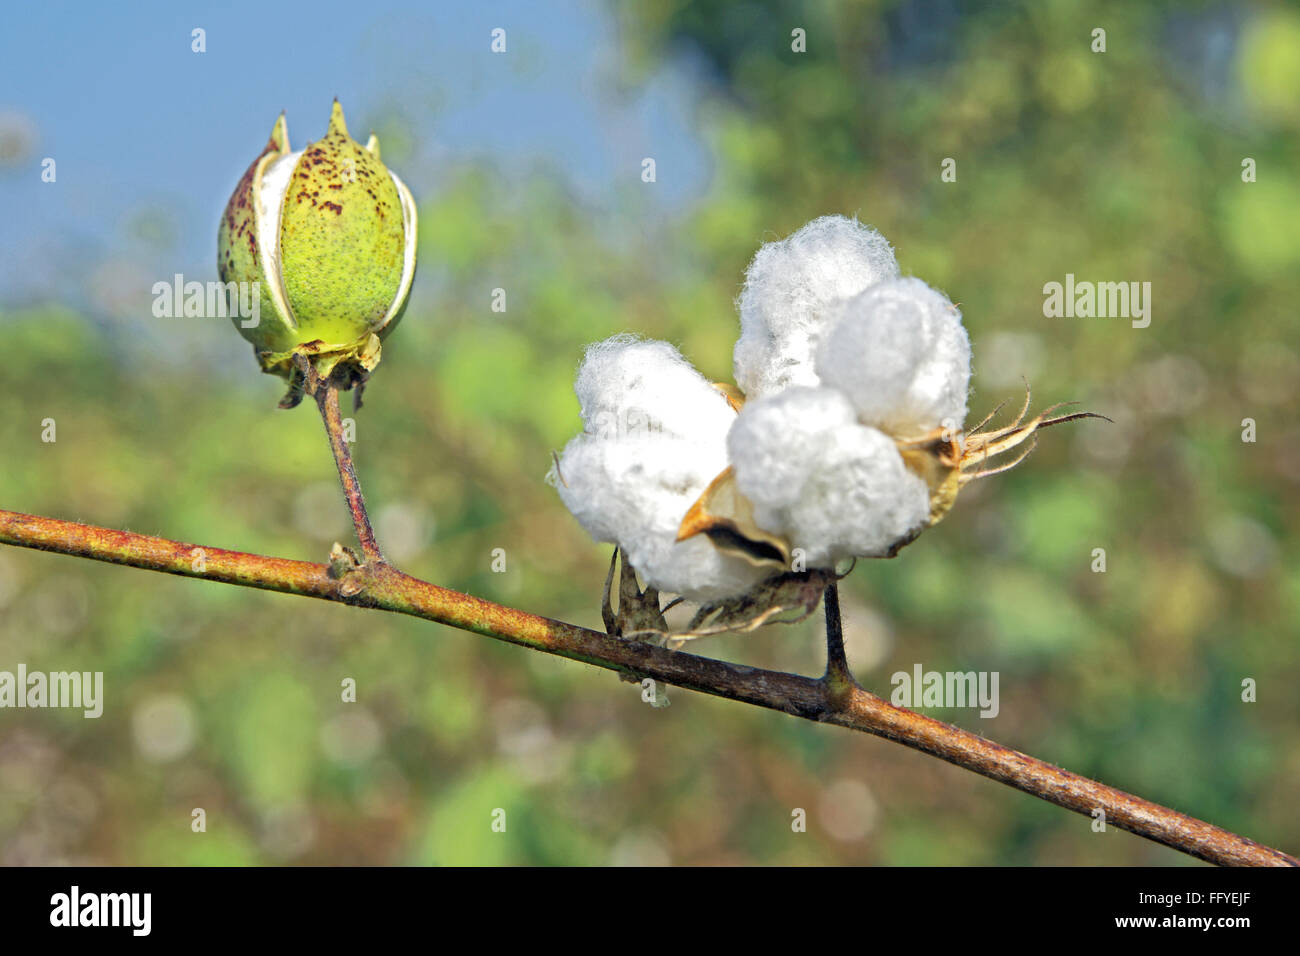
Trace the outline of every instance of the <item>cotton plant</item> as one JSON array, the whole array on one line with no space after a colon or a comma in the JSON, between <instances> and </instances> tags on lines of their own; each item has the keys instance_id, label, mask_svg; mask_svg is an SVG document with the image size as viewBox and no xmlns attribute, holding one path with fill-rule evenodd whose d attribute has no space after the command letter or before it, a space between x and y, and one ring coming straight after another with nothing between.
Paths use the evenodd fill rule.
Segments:
<instances>
[{"instance_id":1,"label":"cotton plant","mask_svg":"<svg viewBox=\"0 0 1300 956\"><path fill-rule=\"evenodd\" d=\"M663 591L700 604L700 611L677 639L807 616L843 564L861 559L891 557L949 511L962 484L1016 465L1033 445L1008 464L990 465L988 460L1030 440L1036 429L1089 414L1025 420L1029 399L1015 422L991 431L984 430L992 416L965 432L972 354L960 312L948 298L919 279L901 276L892 247L879 232L841 215L817 218L784 240L763 244L747 269L739 304L741 332L732 357L736 386L710 383L672 345L621 334L589 347L575 378L584 430L567 444L548 476L566 506L595 541L614 544L623 556L619 616L610 609L614 564L606 588L606 626L626 636L669 635L658 600Z\"/></svg>"}]
</instances>

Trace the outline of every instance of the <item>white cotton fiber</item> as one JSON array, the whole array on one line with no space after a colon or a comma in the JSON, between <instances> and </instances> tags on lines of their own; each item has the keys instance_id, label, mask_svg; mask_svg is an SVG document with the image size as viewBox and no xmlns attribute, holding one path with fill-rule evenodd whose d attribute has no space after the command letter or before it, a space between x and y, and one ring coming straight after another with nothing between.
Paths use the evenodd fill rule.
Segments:
<instances>
[{"instance_id":1,"label":"white cotton fiber","mask_svg":"<svg viewBox=\"0 0 1300 956\"><path fill-rule=\"evenodd\" d=\"M727 438L727 448L739 490L753 503L755 520L763 529L786 538L793 548L803 548L808 567L824 567L846 557L880 556L929 519L929 491L924 481L906 468L892 438L858 422L855 409L844 395L832 389L795 387L773 396L746 403Z\"/></svg>"},{"instance_id":2,"label":"white cotton fiber","mask_svg":"<svg viewBox=\"0 0 1300 956\"><path fill-rule=\"evenodd\" d=\"M741 334L733 353L735 381L749 398L763 397L795 385L816 386L818 382L814 361L817 345L828 324L832 307L841 300L859 293L874 283L898 276L898 265L888 241L878 232L844 216L827 216L815 219L784 240L764 244L749 265L739 303Z\"/></svg>"},{"instance_id":3,"label":"white cotton fiber","mask_svg":"<svg viewBox=\"0 0 1300 956\"><path fill-rule=\"evenodd\" d=\"M721 554L703 535L677 543L677 531L688 509L727 465L725 437L736 416L725 400L671 345L619 336L590 347L575 382L587 430L570 441L548 478L579 522L596 541L618 544L649 585L704 602L741 594L768 574L739 558Z\"/></svg>"},{"instance_id":4,"label":"white cotton fiber","mask_svg":"<svg viewBox=\"0 0 1300 956\"><path fill-rule=\"evenodd\" d=\"M960 428L966 417L972 350L958 310L945 296L914 277L878 283L837 307L833 326L823 338L816 356L816 368L823 384L843 392L854 405L860 420L900 438L917 437L937 427Z\"/></svg>"},{"instance_id":5,"label":"white cotton fiber","mask_svg":"<svg viewBox=\"0 0 1300 956\"><path fill-rule=\"evenodd\" d=\"M586 432L609 437L664 432L683 438L698 437L706 439L726 431L735 417L723 394L711 385L669 342L644 340L625 333L588 346L574 383Z\"/></svg>"},{"instance_id":6,"label":"white cotton fiber","mask_svg":"<svg viewBox=\"0 0 1300 956\"><path fill-rule=\"evenodd\" d=\"M767 574L741 559L720 553L704 535L681 542L675 541L682 518L713 478L726 467L724 443L703 444L661 435L635 438L604 439L584 434L571 440L559 461L559 478L551 478L563 501L594 540L618 544L649 585L696 600L713 600L742 593Z\"/></svg>"}]
</instances>

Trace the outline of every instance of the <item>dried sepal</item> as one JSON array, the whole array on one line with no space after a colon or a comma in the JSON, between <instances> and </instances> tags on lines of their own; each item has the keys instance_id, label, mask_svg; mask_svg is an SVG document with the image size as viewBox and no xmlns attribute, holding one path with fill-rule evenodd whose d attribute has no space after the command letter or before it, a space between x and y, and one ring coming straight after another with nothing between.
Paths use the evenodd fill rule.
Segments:
<instances>
[{"instance_id":1,"label":"dried sepal","mask_svg":"<svg viewBox=\"0 0 1300 956\"><path fill-rule=\"evenodd\" d=\"M737 488L733 469L729 466L715 478L687 512L680 525L677 537L679 542L700 534L706 535L718 550L743 558L756 566L783 569L790 567L790 544L783 539L760 528L754 519L752 505Z\"/></svg>"},{"instance_id":2,"label":"dried sepal","mask_svg":"<svg viewBox=\"0 0 1300 956\"><path fill-rule=\"evenodd\" d=\"M898 450L907 468L925 481L930 492L930 509L927 527L935 524L943 518L953 505L960 486L961 435L954 436L949 430L937 429L921 438L897 441Z\"/></svg>"},{"instance_id":3,"label":"dried sepal","mask_svg":"<svg viewBox=\"0 0 1300 956\"><path fill-rule=\"evenodd\" d=\"M1023 461L1035 447L1037 430L1061 423L1088 418L1111 419L1097 413L1078 412L1056 417L1047 417L1055 410L1075 403L1060 403L1050 406L1026 422L1031 400L1030 390L1027 384L1025 400L1019 413L1011 423L987 432L983 430L1006 402L1001 403L967 434L940 427L918 438L896 440L900 453L910 470L925 480L931 492L930 526L943 519L954 503L960 488L975 480L1008 471ZM992 460L1026 443L1026 448L1012 460L989 465Z\"/></svg>"},{"instance_id":4,"label":"dried sepal","mask_svg":"<svg viewBox=\"0 0 1300 956\"><path fill-rule=\"evenodd\" d=\"M817 610L826 586L839 577L830 569L815 569L810 571L788 572L774 576L741 596L701 606L685 630L668 634L667 645L675 649L691 639L726 633L749 633L766 624L777 623L799 623Z\"/></svg>"},{"instance_id":5,"label":"dried sepal","mask_svg":"<svg viewBox=\"0 0 1300 956\"><path fill-rule=\"evenodd\" d=\"M733 384L725 382L716 382L712 384L715 389L721 393L733 411L739 413L746 400L745 393L737 386Z\"/></svg>"},{"instance_id":6,"label":"dried sepal","mask_svg":"<svg viewBox=\"0 0 1300 956\"><path fill-rule=\"evenodd\" d=\"M669 630L661 609L658 589L653 587L640 588L634 569L617 546L613 552L605 584L602 605L602 618L608 635L633 640L661 639ZM617 612L613 606L613 586L616 564L620 566Z\"/></svg>"},{"instance_id":7,"label":"dried sepal","mask_svg":"<svg viewBox=\"0 0 1300 956\"><path fill-rule=\"evenodd\" d=\"M678 598L661 608L659 591L652 587L640 588L635 570L618 548L614 548L606 578L602 603L602 619L609 635L678 649L688 640L725 633L748 633L768 623L797 623L816 611L827 584L842 577L829 569L782 573L771 577L739 597L701 605L685 629L674 632L670 628L663 613L684 599ZM614 606L616 567L618 571L618 605Z\"/></svg>"}]
</instances>

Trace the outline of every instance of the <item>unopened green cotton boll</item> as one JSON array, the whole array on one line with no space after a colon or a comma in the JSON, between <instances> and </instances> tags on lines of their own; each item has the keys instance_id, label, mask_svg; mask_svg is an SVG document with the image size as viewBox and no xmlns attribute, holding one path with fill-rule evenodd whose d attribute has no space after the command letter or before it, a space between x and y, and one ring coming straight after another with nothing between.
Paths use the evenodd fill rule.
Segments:
<instances>
[{"instance_id":1,"label":"unopened green cotton boll","mask_svg":"<svg viewBox=\"0 0 1300 956\"><path fill-rule=\"evenodd\" d=\"M218 268L223 283L256 283L260 313L255 324L235 315L236 328L251 342L263 371L292 379L294 352L308 354L320 374L327 375L341 364L359 377L373 370L380 357L380 341L396 326L409 295L416 265L416 208L410 190L383 164L375 136L364 147L349 136L341 107L335 100L326 136L299 151L291 152L284 115L277 120L268 143L240 180L222 216L218 239Z\"/></svg>"}]
</instances>

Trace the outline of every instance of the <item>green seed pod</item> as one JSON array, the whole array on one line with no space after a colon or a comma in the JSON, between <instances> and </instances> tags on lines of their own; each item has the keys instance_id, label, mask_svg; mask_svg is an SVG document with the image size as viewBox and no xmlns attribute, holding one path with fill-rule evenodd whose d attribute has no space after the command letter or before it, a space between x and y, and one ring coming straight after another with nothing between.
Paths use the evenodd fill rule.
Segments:
<instances>
[{"instance_id":1,"label":"green seed pod","mask_svg":"<svg viewBox=\"0 0 1300 956\"><path fill-rule=\"evenodd\" d=\"M380 342L396 325L405 306L414 276L416 257L416 206L409 190L380 160L379 144L373 134L364 148L348 135L341 106L335 100L326 137L297 152L290 151L284 115L279 116L266 146L240 180L223 214L218 235L218 270L223 283L256 283L257 321L231 313L241 334L251 342L263 371L297 382L293 354L307 354L322 377L342 368L344 383L363 380L380 360Z\"/></svg>"}]
</instances>

